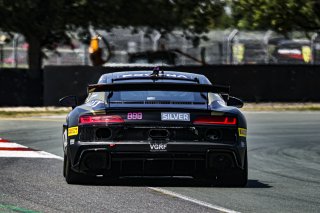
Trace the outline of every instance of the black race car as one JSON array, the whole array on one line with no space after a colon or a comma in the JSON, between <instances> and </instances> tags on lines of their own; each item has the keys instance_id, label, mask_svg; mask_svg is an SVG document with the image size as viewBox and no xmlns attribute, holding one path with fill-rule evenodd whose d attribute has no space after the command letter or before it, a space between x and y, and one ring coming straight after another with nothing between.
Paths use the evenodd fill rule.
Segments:
<instances>
[{"instance_id":1,"label":"black race car","mask_svg":"<svg viewBox=\"0 0 320 213\"><path fill-rule=\"evenodd\" d=\"M67 183L79 183L88 176L102 176L106 178L111 178L125 176L190 176L215 183L232 186L245 186L248 178L247 151L246 135L247 129L245 116L237 109L243 107L243 101L229 95L229 87L214 85L203 75L170 71L160 71L156 69L152 71L136 71L111 73L102 75L97 84L88 86L88 96L83 105L77 105L77 99L74 95L65 97L60 100L62 106L72 106L73 110L68 115L63 130L64 167L63 172Z\"/></svg>"}]
</instances>

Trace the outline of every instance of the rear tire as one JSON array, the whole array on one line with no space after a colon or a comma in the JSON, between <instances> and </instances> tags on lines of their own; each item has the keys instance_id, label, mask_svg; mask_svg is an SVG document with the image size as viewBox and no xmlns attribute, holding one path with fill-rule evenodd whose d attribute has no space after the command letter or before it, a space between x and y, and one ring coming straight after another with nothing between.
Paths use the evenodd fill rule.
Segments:
<instances>
[{"instance_id":1,"label":"rear tire","mask_svg":"<svg viewBox=\"0 0 320 213\"><path fill-rule=\"evenodd\" d=\"M66 177L66 171L67 163L67 159L65 158L67 158L65 154L64 156L63 165L63 177Z\"/></svg>"},{"instance_id":2,"label":"rear tire","mask_svg":"<svg viewBox=\"0 0 320 213\"><path fill-rule=\"evenodd\" d=\"M65 154L64 161L64 165L65 165L64 169L65 179L68 184L76 184L81 182L84 180L83 176L85 176L81 174L73 171L71 167L71 162L68 156L66 155Z\"/></svg>"},{"instance_id":3,"label":"rear tire","mask_svg":"<svg viewBox=\"0 0 320 213\"><path fill-rule=\"evenodd\" d=\"M233 171L223 172L218 175L218 181L222 186L235 187L244 187L247 185L248 179L248 167L247 152L245 155L244 164L244 168L242 169L237 169Z\"/></svg>"}]
</instances>

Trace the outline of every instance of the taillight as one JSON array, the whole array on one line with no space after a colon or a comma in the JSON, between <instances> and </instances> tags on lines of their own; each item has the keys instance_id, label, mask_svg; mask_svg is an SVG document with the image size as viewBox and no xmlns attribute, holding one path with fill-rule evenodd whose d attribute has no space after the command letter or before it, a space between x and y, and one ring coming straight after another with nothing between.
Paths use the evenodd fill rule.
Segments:
<instances>
[{"instance_id":1,"label":"taillight","mask_svg":"<svg viewBox=\"0 0 320 213\"><path fill-rule=\"evenodd\" d=\"M124 119L117 115L103 115L101 116L81 116L79 120L79 124L85 124L102 123L124 123Z\"/></svg>"},{"instance_id":2,"label":"taillight","mask_svg":"<svg viewBox=\"0 0 320 213\"><path fill-rule=\"evenodd\" d=\"M206 117L200 117L196 118L193 122L195 124L210 124L227 125L235 125L237 123L237 119L235 117L217 116L210 116Z\"/></svg>"}]
</instances>

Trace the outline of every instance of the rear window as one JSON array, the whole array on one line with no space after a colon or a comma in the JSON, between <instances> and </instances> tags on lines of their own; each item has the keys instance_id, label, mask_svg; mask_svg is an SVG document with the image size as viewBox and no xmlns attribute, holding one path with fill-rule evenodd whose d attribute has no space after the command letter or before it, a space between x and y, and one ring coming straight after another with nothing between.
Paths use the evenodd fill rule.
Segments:
<instances>
[{"instance_id":1,"label":"rear window","mask_svg":"<svg viewBox=\"0 0 320 213\"><path fill-rule=\"evenodd\" d=\"M113 101L178 101L197 102L205 102L207 98L207 94L206 93L192 92L170 91L123 91L119 92L114 92L111 98L110 99L111 103Z\"/></svg>"},{"instance_id":2,"label":"rear window","mask_svg":"<svg viewBox=\"0 0 320 213\"><path fill-rule=\"evenodd\" d=\"M151 103L152 101L156 101L164 103L168 101L172 104L177 103L194 104L194 103L199 104L204 104L208 102L210 103L214 101L224 101L219 94L212 93L208 93L209 100L207 101L207 93L192 92L170 91L122 91L120 92L114 92L111 94L108 92L98 92L90 93L85 102L86 103L93 101L101 101L106 102L108 95L110 98L110 102L134 102Z\"/></svg>"}]
</instances>

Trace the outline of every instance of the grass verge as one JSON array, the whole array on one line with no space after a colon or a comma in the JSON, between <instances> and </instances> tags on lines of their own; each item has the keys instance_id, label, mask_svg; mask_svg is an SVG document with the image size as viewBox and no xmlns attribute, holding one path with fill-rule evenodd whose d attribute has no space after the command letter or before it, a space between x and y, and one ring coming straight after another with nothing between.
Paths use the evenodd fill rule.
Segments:
<instances>
[{"instance_id":1,"label":"grass verge","mask_svg":"<svg viewBox=\"0 0 320 213\"><path fill-rule=\"evenodd\" d=\"M9 118L20 117L26 117L41 116L60 115L65 115L72 110L70 109L72 108L64 107L3 107L1 108L0 109L0 117L6 118L11 117Z\"/></svg>"},{"instance_id":2,"label":"grass verge","mask_svg":"<svg viewBox=\"0 0 320 213\"><path fill-rule=\"evenodd\" d=\"M289 111L320 111L320 103L246 103L243 108L243 111Z\"/></svg>"},{"instance_id":3,"label":"grass verge","mask_svg":"<svg viewBox=\"0 0 320 213\"><path fill-rule=\"evenodd\" d=\"M45 116L56 115L65 115L72 110L71 108L65 107L4 107L0 108L0 117L10 118L19 117ZM320 111L320 103L246 103L242 109L244 111L252 111L257 112L262 111L260 112L267 111Z\"/></svg>"}]
</instances>

